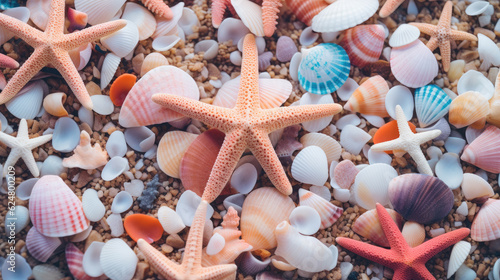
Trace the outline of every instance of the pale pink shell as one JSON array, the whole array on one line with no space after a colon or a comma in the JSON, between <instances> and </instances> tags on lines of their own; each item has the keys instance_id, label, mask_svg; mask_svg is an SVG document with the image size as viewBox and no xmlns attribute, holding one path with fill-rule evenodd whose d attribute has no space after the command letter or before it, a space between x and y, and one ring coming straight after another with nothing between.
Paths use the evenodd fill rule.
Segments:
<instances>
[{"instance_id":1,"label":"pale pink shell","mask_svg":"<svg viewBox=\"0 0 500 280\"><path fill-rule=\"evenodd\" d=\"M376 209L372 209L364 213L358 217L352 226L353 231L358 234L368 239L378 245L385 247L389 247L389 243L385 235L380 223ZM404 221L400 214L395 211L391 209L386 209L399 228L401 229Z\"/></svg>"},{"instance_id":2,"label":"pale pink shell","mask_svg":"<svg viewBox=\"0 0 500 280\"><path fill-rule=\"evenodd\" d=\"M496 173L500 173L500 129L494 126L490 125L483 131L479 137L478 137L469 145L465 149L460 159L474 165L489 172Z\"/></svg>"},{"instance_id":3,"label":"pale pink shell","mask_svg":"<svg viewBox=\"0 0 500 280\"><path fill-rule=\"evenodd\" d=\"M500 238L500 200L488 199L481 207L474 220L471 227L471 238L476 241L482 242L495 240Z\"/></svg>"},{"instance_id":4,"label":"pale pink shell","mask_svg":"<svg viewBox=\"0 0 500 280\"><path fill-rule=\"evenodd\" d=\"M55 237L47 237L38 232L36 228L32 227L29 231L26 237L26 245L29 252L31 256L42 262L46 262L49 258L54 252L62 243L59 238Z\"/></svg>"},{"instance_id":5,"label":"pale pink shell","mask_svg":"<svg viewBox=\"0 0 500 280\"><path fill-rule=\"evenodd\" d=\"M353 163L349 160L343 160L335 167L334 172L334 177L337 184L343 189L350 189L355 180L356 176L357 175L359 171Z\"/></svg>"},{"instance_id":6,"label":"pale pink shell","mask_svg":"<svg viewBox=\"0 0 500 280\"><path fill-rule=\"evenodd\" d=\"M382 25L377 24L373 25L362 25L346 30L340 44L348 54L351 64L359 67L363 67L374 62L378 61L383 49L385 37L385 31Z\"/></svg>"},{"instance_id":7,"label":"pale pink shell","mask_svg":"<svg viewBox=\"0 0 500 280\"><path fill-rule=\"evenodd\" d=\"M321 225L320 229L327 228L334 224L343 213L343 209L333 204L316 194L312 192L308 191L304 189L299 189L300 206L307 206L311 207L316 210L319 214L321 219Z\"/></svg>"}]
</instances>

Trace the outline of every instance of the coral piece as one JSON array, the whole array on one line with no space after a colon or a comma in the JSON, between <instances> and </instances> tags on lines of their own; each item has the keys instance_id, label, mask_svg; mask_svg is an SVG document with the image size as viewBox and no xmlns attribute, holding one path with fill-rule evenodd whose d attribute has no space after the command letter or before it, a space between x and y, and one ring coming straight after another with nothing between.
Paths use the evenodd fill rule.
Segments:
<instances>
[{"instance_id":1,"label":"coral piece","mask_svg":"<svg viewBox=\"0 0 500 280\"><path fill-rule=\"evenodd\" d=\"M146 211L150 210L154 208L154 204L153 204L156 199L156 196L159 194L158 189L163 184L159 182L159 178L158 174L153 177L153 179L146 185L146 189L143 191L141 196L137 198L137 201L139 201L139 207L144 210Z\"/></svg>"},{"instance_id":2,"label":"coral piece","mask_svg":"<svg viewBox=\"0 0 500 280\"><path fill-rule=\"evenodd\" d=\"M165 4L163 0L141 0L144 5L151 11L157 15L157 16L165 18L167 20L171 20L173 17L173 13L169 6Z\"/></svg>"},{"instance_id":3,"label":"coral piece","mask_svg":"<svg viewBox=\"0 0 500 280\"><path fill-rule=\"evenodd\" d=\"M108 161L108 155L106 150L102 149L99 143L97 143L92 147L89 134L84 130L82 130L80 136L80 141L79 145L75 148L73 156L64 159L62 164L64 167L73 168L77 167L79 168L88 170L95 169L106 164Z\"/></svg>"},{"instance_id":4,"label":"coral piece","mask_svg":"<svg viewBox=\"0 0 500 280\"><path fill-rule=\"evenodd\" d=\"M232 15L236 15L236 12L234 8L231 3L231 0L213 0L212 3L212 25L216 28L218 28L223 20L226 9L227 8L229 9Z\"/></svg>"},{"instance_id":5,"label":"coral piece","mask_svg":"<svg viewBox=\"0 0 500 280\"><path fill-rule=\"evenodd\" d=\"M264 32L266 36L271 37L276 29L277 21L278 17L279 9L282 5L281 0L263 0L262 7L262 17L264 29Z\"/></svg>"}]
</instances>

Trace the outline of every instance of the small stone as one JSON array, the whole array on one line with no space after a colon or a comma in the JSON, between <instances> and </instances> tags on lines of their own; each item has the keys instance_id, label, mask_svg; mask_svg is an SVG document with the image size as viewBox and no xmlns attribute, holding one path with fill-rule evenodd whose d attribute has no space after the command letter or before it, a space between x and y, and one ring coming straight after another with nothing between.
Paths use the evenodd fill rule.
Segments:
<instances>
[{"instance_id":1,"label":"small stone","mask_svg":"<svg viewBox=\"0 0 500 280\"><path fill-rule=\"evenodd\" d=\"M176 249L179 249L184 247L185 246L185 242L184 241L179 235L175 234L172 234L168 236L165 243L171 246Z\"/></svg>"},{"instance_id":2,"label":"small stone","mask_svg":"<svg viewBox=\"0 0 500 280\"><path fill-rule=\"evenodd\" d=\"M156 176L146 185L146 189L142 192L142 195L136 200L139 201L139 206L141 209L146 211L154 208L154 201L156 200L156 196L159 194L158 189L163 184L159 182L159 178L158 175L154 175Z\"/></svg>"},{"instance_id":3,"label":"small stone","mask_svg":"<svg viewBox=\"0 0 500 280\"><path fill-rule=\"evenodd\" d=\"M139 262L137 265L135 274L133 278L134 279L141 280L139 279L144 279L146 274L149 269L149 264L145 262Z\"/></svg>"},{"instance_id":4,"label":"small stone","mask_svg":"<svg viewBox=\"0 0 500 280\"><path fill-rule=\"evenodd\" d=\"M89 246L95 241L99 242L103 242L103 238L97 231L93 230L92 230L87 238L85 242L85 252Z\"/></svg>"}]
</instances>

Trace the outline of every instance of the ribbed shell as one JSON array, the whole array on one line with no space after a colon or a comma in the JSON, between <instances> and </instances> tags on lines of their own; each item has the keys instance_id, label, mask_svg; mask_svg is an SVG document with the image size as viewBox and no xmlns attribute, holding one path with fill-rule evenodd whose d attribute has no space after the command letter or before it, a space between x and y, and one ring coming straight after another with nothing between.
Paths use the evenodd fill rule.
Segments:
<instances>
[{"instance_id":1,"label":"ribbed shell","mask_svg":"<svg viewBox=\"0 0 500 280\"><path fill-rule=\"evenodd\" d=\"M172 19L173 15L173 13L170 8L166 5L164 1L160 0L141 0L145 6L159 17L163 17L168 20Z\"/></svg>"},{"instance_id":2,"label":"ribbed shell","mask_svg":"<svg viewBox=\"0 0 500 280\"><path fill-rule=\"evenodd\" d=\"M118 238L114 238L106 242L102 249L100 256L100 263L103 270L106 276L113 280L129 280L133 278L135 272L138 259L134 251L123 240Z\"/></svg>"},{"instance_id":3,"label":"ribbed shell","mask_svg":"<svg viewBox=\"0 0 500 280\"><path fill-rule=\"evenodd\" d=\"M415 91L415 106L417 117L420 127L426 127L436 122L448 113L452 101L450 97L439 87L435 85L431 84L423 87L417 88Z\"/></svg>"},{"instance_id":4,"label":"ribbed shell","mask_svg":"<svg viewBox=\"0 0 500 280\"><path fill-rule=\"evenodd\" d=\"M449 122L457 128L461 128L467 126L477 129L482 129L484 126L486 121L486 117L489 113L489 105L488 101L481 93L477 92L470 91L460 95L452 101L450 106L449 113Z\"/></svg>"},{"instance_id":5,"label":"ribbed shell","mask_svg":"<svg viewBox=\"0 0 500 280\"><path fill-rule=\"evenodd\" d=\"M72 243L67 243L65 251L65 255L67 264L70 271L74 278L80 280L91 280L96 279L98 278L91 277L86 274L84 270L82 265L83 259L83 253Z\"/></svg>"},{"instance_id":6,"label":"ribbed shell","mask_svg":"<svg viewBox=\"0 0 500 280\"><path fill-rule=\"evenodd\" d=\"M327 157L328 165L333 161L338 161L340 157L342 150L341 146L334 138L322 133L308 133L301 137L299 141L303 144L304 148L311 146L317 146L321 148L325 153Z\"/></svg>"},{"instance_id":7,"label":"ribbed shell","mask_svg":"<svg viewBox=\"0 0 500 280\"><path fill-rule=\"evenodd\" d=\"M303 183L317 185L321 186L324 185L328 178L328 163L326 155L322 149L316 146L310 146L301 150L294 159L291 168L291 173L293 178L298 181Z\"/></svg>"},{"instance_id":8,"label":"ribbed shell","mask_svg":"<svg viewBox=\"0 0 500 280\"><path fill-rule=\"evenodd\" d=\"M425 227L421 224L415 222L409 221L404 224L402 231L402 234L409 246L413 248L416 247L424 242L426 234L425 229Z\"/></svg>"},{"instance_id":9,"label":"ribbed shell","mask_svg":"<svg viewBox=\"0 0 500 280\"><path fill-rule=\"evenodd\" d=\"M375 0L337 0L319 13L319 14L313 18L312 27L315 32L333 32L345 30L355 26L365 21L374 15L379 6L379 1Z\"/></svg>"},{"instance_id":10,"label":"ribbed shell","mask_svg":"<svg viewBox=\"0 0 500 280\"><path fill-rule=\"evenodd\" d=\"M323 0L285 0L286 4L292 11L297 18L304 23L309 26L312 24L312 19L322 10L329 5Z\"/></svg>"},{"instance_id":11,"label":"ribbed shell","mask_svg":"<svg viewBox=\"0 0 500 280\"><path fill-rule=\"evenodd\" d=\"M471 143L467 147L464 151L460 159L474 165L489 172L496 173L500 173L500 129L494 126L489 125L484 132Z\"/></svg>"},{"instance_id":12,"label":"ribbed shell","mask_svg":"<svg viewBox=\"0 0 500 280\"><path fill-rule=\"evenodd\" d=\"M362 25L346 30L343 38L340 44L345 50L349 56L351 64L360 67L364 67L367 65L378 61L383 49L385 37L385 31L382 25L376 24L372 25Z\"/></svg>"},{"instance_id":13,"label":"ribbed shell","mask_svg":"<svg viewBox=\"0 0 500 280\"><path fill-rule=\"evenodd\" d=\"M381 226L376 209L372 209L367 211L360 216L355 221L352 226L352 230L356 233L383 247L390 247L389 243ZM391 209L386 210L400 229L403 225L404 221L400 214L395 211Z\"/></svg>"},{"instance_id":14,"label":"ribbed shell","mask_svg":"<svg viewBox=\"0 0 500 280\"><path fill-rule=\"evenodd\" d=\"M314 209L319 213L321 220L321 225L320 229L328 228L336 222L340 217L343 213L343 209L331 203L318 195L314 193L301 188L299 190L299 194L300 206L308 206Z\"/></svg>"},{"instance_id":15,"label":"ribbed shell","mask_svg":"<svg viewBox=\"0 0 500 280\"><path fill-rule=\"evenodd\" d=\"M180 131L171 131L166 133L165 133L158 144L157 155L158 162L160 169L168 175L175 178L179 178L179 172L182 158L187 149L191 143L195 140L198 135L186 132Z\"/></svg>"},{"instance_id":16,"label":"ribbed shell","mask_svg":"<svg viewBox=\"0 0 500 280\"><path fill-rule=\"evenodd\" d=\"M471 243L470 243L466 241L459 241L454 245L452 250L451 253L448 267L447 278L450 278L459 268L464 262L469 254L471 249Z\"/></svg>"},{"instance_id":17,"label":"ribbed shell","mask_svg":"<svg viewBox=\"0 0 500 280\"><path fill-rule=\"evenodd\" d=\"M474 220L471 227L471 237L473 240L481 242L495 240L500 238L500 215L497 213L500 213L500 200L488 199L481 207Z\"/></svg>"},{"instance_id":18,"label":"ribbed shell","mask_svg":"<svg viewBox=\"0 0 500 280\"><path fill-rule=\"evenodd\" d=\"M388 117L389 115L387 112L385 104L385 98L389 90L388 84L383 77L378 75L370 78L360 85L354 92L345 105L344 109L354 112L357 112L363 114L380 116L381 117Z\"/></svg>"},{"instance_id":19,"label":"ribbed shell","mask_svg":"<svg viewBox=\"0 0 500 280\"><path fill-rule=\"evenodd\" d=\"M42 262L46 262L49 258L54 252L62 243L59 238L55 237L49 237L45 236L38 232L36 228L32 227L28 232L26 239L26 245L29 252L31 256Z\"/></svg>"}]
</instances>

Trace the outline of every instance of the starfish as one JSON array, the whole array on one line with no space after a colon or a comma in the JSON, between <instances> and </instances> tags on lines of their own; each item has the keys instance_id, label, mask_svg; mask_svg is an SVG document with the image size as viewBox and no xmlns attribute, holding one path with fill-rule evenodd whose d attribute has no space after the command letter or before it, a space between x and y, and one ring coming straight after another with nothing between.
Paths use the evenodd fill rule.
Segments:
<instances>
[{"instance_id":1,"label":"starfish","mask_svg":"<svg viewBox=\"0 0 500 280\"><path fill-rule=\"evenodd\" d=\"M167 20L171 20L173 17L173 13L169 7L169 6L164 3L163 0L141 0L144 5L151 11L157 15L157 16L165 18Z\"/></svg>"},{"instance_id":2,"label":"starfish","mask_svg":"<svg viewBox=\"0 0 500 280\"><path fill-rule=\"evenodd\" d=\"M188 280L203 279L235 279L237 266L233 264L226 264L207 267L202 267L201 263L202 257L202 253L203 233L208 202L202 200L196 211L194 219L190 229L181 265L177 264L169 259L164 255L153 247L145 240L139 239L137 243L140 249L147 259L150 265L161 275L167 279L175 280L190 279Z\"/></svg>"},{"instance_id":3,"label":"starfish","mask_svg":"<svg viewBox=\"0 0 500 280\"><path fill-rule=\"evenodd\" d=\"M399 133L399 138L389 141L376 144L370 148L374 151L386 151L393 150L400 151L402 150L410 154L410 155L415 161L421 173L433 176L433 172L428 163L420 147L420 145L439 136L442 132L438 129L419 133L413 133L406 119L406 117L400 105L397 105L395 110L396 112L396 116Z\"/></svg>"},{"instance_id":4,"label":"starfish","mask_svg":"<svg viewBox=\"0 0 500 280\"><path fill-rule=\"evenodd\" d=\"M226 9L227 8L229 9L232 15L236 15L237 14L234 8L231 3L231 0L213 0L212 3L212 25L216 28L218 28L223 20Z\"/></svg>"},{"instance_id":5,"label":"starfish","mask_svg":"<svg viewBox=\"0 0 500 280\"><path fill-rule=\"evenodd\" d=\"M258 80L258 55L254 36L250 34L244 38L242 68L240 82L240 87L235 107L231 109L219 107L179 96L164 94L154 94L152 100L160 105L192 118L197 119L225 133L226 136L208 180L202 199L211 202L218 196L228 181L239 159L247 146L258 160L272 182L280 192L289 196L292 192L291 185L269 138L268 134L275 130L311 120L317 119L335 114L341 111L342 107L337 104L305 105L292 107L281 107L270 109L264 109L260 107Z\"/></svg>"},{"instance_id":6,"label":"starfish","mask_svg":"<svg viewBox=\"0 0 500 280\"><path fill-rule=\"evenodd\" d=\"M281 0L263 0L262 7L262 18L263 20L264 32L266 36L271 37L276 29L278 14L280 12L279 7L283 6L282 5Z\"/></svg>"},{"instance_id":7,"label":"starfish","mask_svg":"<svg viewBox=\"0 0 500 280\"><path fill-rule=\"evenodd\" d=\"M41 70L44 66L51 65L57 69L66 81L73 92L84 107L90 110L92 109L92 102L83 82L79 74L68 53L68 51L72 50L95 40L113 33L126 25L126 20L119 20L97 25L80 31L69 34L64 34L64 27L65 19L64 14L65 0L53 0L51 4L50 14L45 32L40 31L21 21L12 17L0 13L0 26L13 33L35 49L32 54L10 80L0 95L0 104L4 104L16 95L31 78Z\"/></svg>"},{"instance_id":8,"label":"starfish","mask_svg":"<svg viewBox=\"0 0 500 280\"><path fill-rule=\"evenodd\" d=\"M2 132L0 132L0 141L12 149L4 165L3 173L2 177L6 175L8 171L8 167L13 165L17 162L19 158L23 159L29 170L34 177L39 177L39 171L33 156L31 150L46 143L52 139L52 134L45 135L38 137L30 139L28 134L28 130L27 123L25 119L21 119L18 130L17 136L15 137Z\"/></svg>"},{"instance_id":9,"label":"starfish","mask_svg":"<svg viewBox=\"0 0 500 280\"><path fill-rule=\"evenodd\" d=\"M380 10L379 15L379 16L383 18L387 17L393 13L405 0L387 0L384 4Z\"/></svg>"},{"instance_id":10,"label":"starfish","mask_svg":"<svg viewBox=\"0 0 500 280\"><path fill-rule=\"evenodd\" d=\"M422 23L409 23L415 26L422 32L431 36L431 37L426 46L432 51L439 47L441 54L443 67L444 71L448 71L450 66L451 52L450 40L464 40L477 41L477 37L466 32L454 30L450 28L453 4L451 1L447 1L442 11L439 21L437 25Z\"/></svg>"},{"instance_id":11,"label":"starfish","mask_svg":"<svg viewBox=\"0 0 500 280\"><path fill-rule=\"evenodd\" d=\"M381 204L377 203L376 207L379 221L390 245L391 249L387 249L344 237L337 237L336 240L339 245L361 256L390 268L394 270L393 280L410 280L435 279L427 269L425 263L432 257L446 248L456 243L469 235L470 231L468 228L462 228L433 238L414 248L410 247L404 238L397 225L392 219L387 210Z\"/></svg>"}]
</instances>

